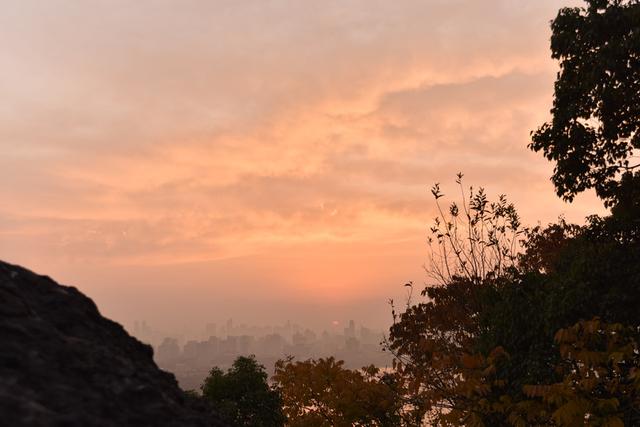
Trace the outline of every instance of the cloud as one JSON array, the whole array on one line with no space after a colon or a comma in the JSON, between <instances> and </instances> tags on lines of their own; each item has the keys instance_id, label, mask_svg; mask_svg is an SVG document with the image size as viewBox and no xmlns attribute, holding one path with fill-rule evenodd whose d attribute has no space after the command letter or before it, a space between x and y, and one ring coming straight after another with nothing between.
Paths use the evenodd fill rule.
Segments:
<instances>
[{"instance_id":1,"label":"cloud","mask_svg":"<svg viewBox=\"0 0 640 427\"><path fill-rule=\"evenodd\" d=\"M464 171L469 184L486 186L491 194L507 193L517 200L526 219L548 221L569 208L572 219L594 211L599 205L588 197L570 208L557 201L548 182L552 166L526 149L530 132L545 119L550 106L555 67L548 54L549 21L563 3L549 0L535 2L443 0L393 2L364 0L316 2L275 1L99 1L77 2L56 0L48 2L24 1L4 5L0 23L0 89L3 94L0 117L0 256L71 277L86 264L96 267L81 280L100 280L100 272L134 267L159 280L150 266L238 261L239 268L252 268L247 258L260 259L265 282L303 288L357 295L373 277L361 271L375 251L379 277L402 277L401 268L420 259L425 229L434 212L428 190L434 182L444 182L447 194L454 194L453 174ZM298 273L287 276L285 259L298 259ZM331 273L332 263L339 265L340 275ZM325 259L321 266L313 267L315 258ZM339 259L354 261L349 269ZM193 282L204 281L193 271ZM234 275L225 269L225 280Z\"/></svg>"}]
</instances>

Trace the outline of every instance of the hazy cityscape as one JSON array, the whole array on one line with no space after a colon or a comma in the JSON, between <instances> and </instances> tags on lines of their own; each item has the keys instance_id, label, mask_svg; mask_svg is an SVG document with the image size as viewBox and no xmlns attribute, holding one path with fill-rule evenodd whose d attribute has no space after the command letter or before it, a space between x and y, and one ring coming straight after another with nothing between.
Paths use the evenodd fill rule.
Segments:
<instances>
[{"instance_id":1,"label":"hazy cityscape","mask_svg":"<svg viewBox=\"0 0 640 427\"><path fill-rule=\"evenodd\" d=\"M382 350L381 343L385 335L384 331L371 329L352 320L345 322L333 321L330 328L317 331L289 321L281 325L254 326L243 323L236 325L232 318L221 324L209 323L203 326L200 339L193 339L156 330L145 321L135 321L132 333L144 342L151 344L154 348L154 358L160 367L173 373L183 389L198 389L211 368L216 366L222 369L228 368L239 355L252 355L272 373L275 362L288 356L292 356L297 360L332 356L345 361L346 367L357 368L372 364L379 367L386 367L391 365L391 356Z\"/></svg>"},{"instance_id":2,"label":"hazy cityscape","mask_svg":"<svg viewBox=\"0 0 640 427\"><path fill-rule=\"evenodd\" d=\"M23 0L2 2L0 24L0 201L0 427L523 427L640 427L640 13L640 0L561 0L255 1L192 0L186 1Z\"/></svg>"}]
</instances>

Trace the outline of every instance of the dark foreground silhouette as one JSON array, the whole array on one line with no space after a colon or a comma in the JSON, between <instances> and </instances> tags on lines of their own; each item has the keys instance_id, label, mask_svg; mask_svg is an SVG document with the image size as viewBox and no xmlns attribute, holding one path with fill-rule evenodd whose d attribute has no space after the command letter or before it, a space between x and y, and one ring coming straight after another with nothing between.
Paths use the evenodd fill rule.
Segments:
<instances>
[{"instance_id":1,"label":"dark foreground silhouette","mask_svg":"<svg viewBox=\"0 0 640 427\"><path fill-rule=\"evenodd\" d=\"M0 417L2 425L19 426L224 426L215 412L204 403L194 400L180 390L173 375L158 369L152 358L152 348L131 337L119 324L101 316L92 300L74 288L60 285L49 278L0 261Z\"/></svg>"}]
</instances>

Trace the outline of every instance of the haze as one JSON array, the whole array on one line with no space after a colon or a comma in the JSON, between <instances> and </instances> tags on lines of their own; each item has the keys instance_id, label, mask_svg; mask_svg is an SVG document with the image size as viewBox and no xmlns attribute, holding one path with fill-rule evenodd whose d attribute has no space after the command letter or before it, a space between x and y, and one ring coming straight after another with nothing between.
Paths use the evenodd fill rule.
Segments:
<instances>
[{"instance_id":1,"label":"haze","mask_svg":"<svg viewBox=\"0 0 640 427\"><path fill-rule=\"evenodd\" d=\"M462 170L467 185L484 186L492 197L505 192L517 205L525 224L546 223L563 214L574 222L601 208L591 193L568 205L556 198L549 180L553 165L526 148L530 133L548 117L557 64L549 58L549 22L567 1L306 1L21 1L0 4L0 257L75 286L94 299L103 313L130 327L138 319L171 331L193 332L209 322L235 321L260 324L292 321L320 328L352 318L376 328L389 324L388 298L402 299L405 281L424 282L427 228L435 213L429 187L440 181L446 195L453 195L455 174Z\"/></svg>"}]
</instances>

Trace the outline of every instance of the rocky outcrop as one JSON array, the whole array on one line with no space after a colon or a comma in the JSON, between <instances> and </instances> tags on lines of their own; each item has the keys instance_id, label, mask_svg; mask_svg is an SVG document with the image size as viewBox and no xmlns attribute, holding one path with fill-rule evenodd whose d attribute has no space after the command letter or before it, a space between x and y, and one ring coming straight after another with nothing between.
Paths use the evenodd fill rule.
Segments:
<instances>
[{"instance_id":1,"label":"rocky outcrop","mask_svg":"<svg viewBox=\"0 0 640 427\"><path fill-rule=\"evenodd\" d=\"M101 316L94 302L75 288L60 285L47 277L38 275L20 267L0 262L0 425L12 426L224 426L211 409L197 399L188 396L179 388L173 375L158 369L152 358L152 348L129 336L121 325Z\"/></svg>"}]
</instances>

